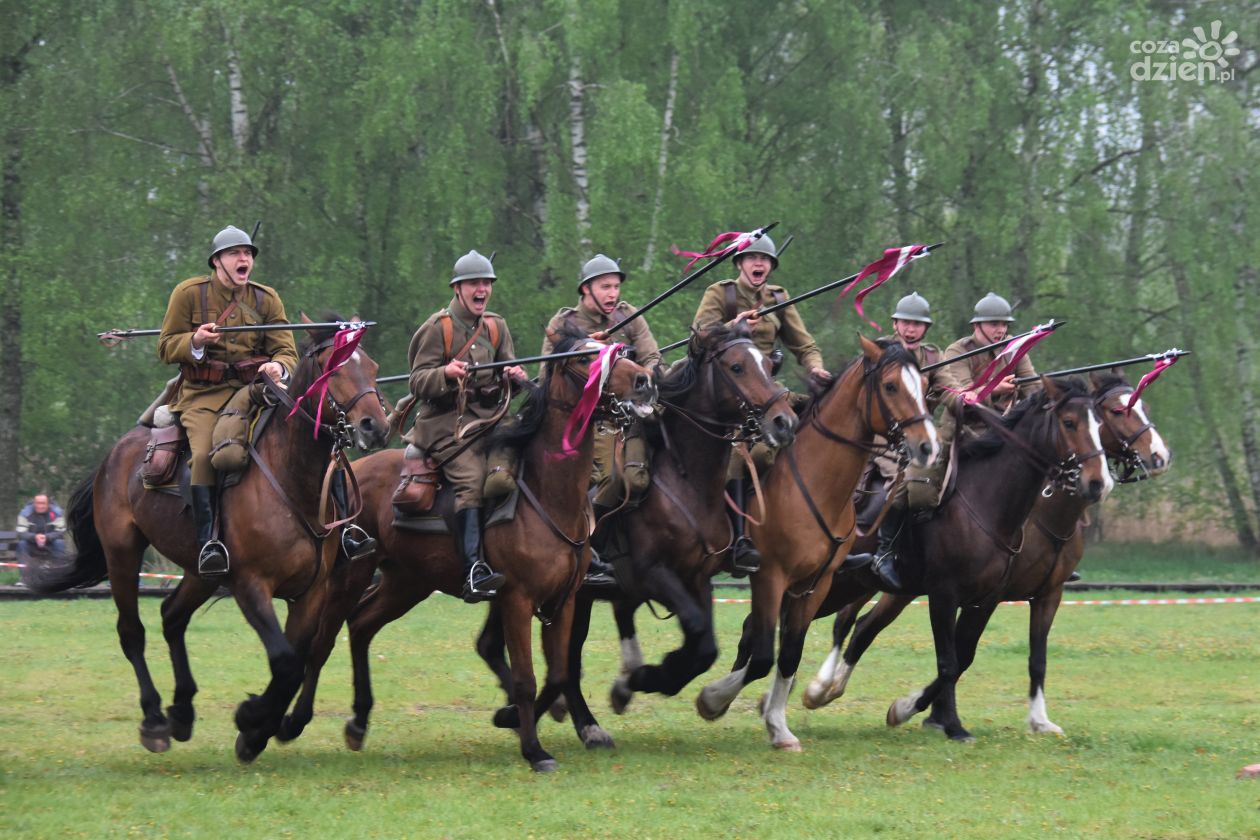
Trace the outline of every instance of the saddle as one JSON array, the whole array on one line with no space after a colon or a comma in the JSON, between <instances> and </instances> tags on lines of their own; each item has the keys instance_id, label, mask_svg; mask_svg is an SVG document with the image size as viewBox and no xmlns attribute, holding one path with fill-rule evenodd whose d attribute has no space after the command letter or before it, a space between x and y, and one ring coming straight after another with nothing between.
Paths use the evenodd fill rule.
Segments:
<instances>
[{"instance_id":1,"label":"saddle","mask_svg":"<svg viewBox=\"0 0 1260 840\"><path fill-rule=\"evenodd\" d=\"M413 512L394 505L394 528L428 534L455 534L455 488L448 484L437 484L434 499L430 507L423 511ZM498 500L486 499L486 513L483 528L487 529L514 520L519 499L519 489L515 489Z\"/></svg>"}]
</instances>

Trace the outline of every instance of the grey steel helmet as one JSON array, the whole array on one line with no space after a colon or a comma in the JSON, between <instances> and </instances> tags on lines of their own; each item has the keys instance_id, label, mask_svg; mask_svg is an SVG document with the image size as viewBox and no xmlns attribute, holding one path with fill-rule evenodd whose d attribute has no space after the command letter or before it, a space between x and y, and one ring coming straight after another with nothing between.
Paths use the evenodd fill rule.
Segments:
<instances>
[{"instance_id":1,"label":"grey steel helmet","mask_svg":"<svg viewBox=\"0 0 1260 840\"><path fill-rule=\"evenodd\" d=\"M735 254L733 258L733 262L738 263L739 259L746 255L757 253L763 254L769 257L772 263L772 267L777 269L779 262L777 248L774 242L767 234L764 234L743 250Z\"/></svg>"},{"instance_id":2,"label":"grey steel helmet","mask_svg":"<svg viewBox=\"0 0 1260 840\"><path fill-rule=\"evenodd\" d=\"M491 260L475 250L471 250L456 261L453 270L453 276L449 285L453 286L457 283L467 280L478 279L489 279L493 281L496 277Z\"/></svg>"},{"instance_id":3,"label":"grey steel helmet","mask_svg":"<svg viewBox=\"0 0 1260 840\"><path fill-rule=\"evenodd\" d=\"M244 231L233 226L229 225L213 237L211 253L206 261L211 269L215 267L213 261L214 257L221 252L230 248L241 246L249 247L256 258L260 250L253 244L249 235Z\"/></svg>"},{"instance_id":4,"label":"grey steel helmet","mask_svg":"<svg viewBox=\"0 0 1260 840\"><path fill-rule=\"evenodd\" d=\"M580 295L584 285L595 278L609 274L617 274L624 283L627 274L620 268L619 262L602 254L597 254L582 266L580 279L577 285L577 289Z\"/></svg>"},{"instance_id":5,"label":"grey steel helmet","mask_svg":"<svg viewBox=\"0 0 1260 840\"><path fill-rule=\"evenodd\" d=\"M933 320L930 316L930 305L928 301L916 292L912 293L901 298L898 302L895 310L891 317L895 319L920 322L931 326Z\"/></svg>"},{"instance_id":6,"label":"grey steel helmet","mask_svg":"<svg viewBox=\"0 0 1260 840\"><path fill-rule=\"evenodd\" d=\"M1012 308L1008 301L994 293L990 292L975 305L973 318L969 322L973 324L983 322L998 321L1012 322L1016 319L1012 316Z\"/></svg>"}]
</instances>

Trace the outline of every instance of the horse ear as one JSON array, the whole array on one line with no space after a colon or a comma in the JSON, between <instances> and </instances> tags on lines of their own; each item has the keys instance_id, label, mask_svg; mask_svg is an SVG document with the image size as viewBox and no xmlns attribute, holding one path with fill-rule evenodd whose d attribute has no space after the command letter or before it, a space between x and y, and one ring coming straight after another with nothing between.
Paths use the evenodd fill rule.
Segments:
<instances>
[{"instance_id":1,"label":"horse ear","mask_svg":"<svg viewBox=\"0 0 1260 840\"><path fill-rule=\"evenodd\" d=\"M1062 395L1062 390L1049 376L1041 375L1041 382L1043 390L1051 403L1057 402Z\"/></svg>"},{"instance_id":2,"label":"horse ear","mask_svg":"<svg viewBox=\"0 0 1260 840\"><path fill-rule=\"evenodd\" d=\"M309 324L314 323L314 321L308 317L304 311L299 311L300 319L302 323Z\"/></svg>"},{"instance_id":3,"label":"horse ear","mask_svg":"<svg viewBox=\"0 0 1260 840\"><path fill-rule=\"evenodd\" d=\"M878 344L859 333L858 336L861 348L866 358L873 363L877 363L883 351Z\"/></svg>"}]
</instances>

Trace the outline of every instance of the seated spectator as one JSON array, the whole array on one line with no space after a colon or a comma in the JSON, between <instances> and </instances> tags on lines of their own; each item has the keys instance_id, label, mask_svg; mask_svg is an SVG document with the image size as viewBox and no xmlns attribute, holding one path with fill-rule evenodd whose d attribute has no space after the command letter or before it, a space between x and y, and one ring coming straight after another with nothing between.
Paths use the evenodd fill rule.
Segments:
<instances>
[{"instance_id":1,"label":"seated spectator","mask_svg":"<svg viewBox=\"0 0 1260 840\"><path fill-rule=\"evenodd\" d=\"M38 494L20 512L17 525L18 549L19 561L36 554L50 554L59 555L64 553L65 517L62 509L51 502L46 494Z\"/></svg>"}]
</instances>

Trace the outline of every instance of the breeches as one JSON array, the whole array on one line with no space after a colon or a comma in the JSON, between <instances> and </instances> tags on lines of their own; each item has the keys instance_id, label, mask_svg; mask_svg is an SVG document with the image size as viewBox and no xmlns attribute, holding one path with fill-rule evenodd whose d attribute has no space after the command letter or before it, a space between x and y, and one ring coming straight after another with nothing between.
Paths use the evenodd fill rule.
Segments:
<instances>
[{"instance_id":1,"label":"breeches","mask_svg":"<svg viewBox=\"0 0 1260 840\"><path fill-rule=\"evenodd\" d=\"M594 431L592 480L596 486L595 502L606 507L618 507L622 501L623 487L628 486L631 503L636 503L650 485L650 474L645 441L640 431L637 435L634 429L625 440L622 461L619 470L616 455L621 434L617 427L609 424L598 423Z\"/></svg>"},{"instance_id":2,"label":"breeches","mask_svg":"<svg viewBox=\"0 0 1260 840\"><path fill-rule=\"evenodd\" d=\"M214 486L217 482L217 474L210 460L213 430L218 418L218 411L209 407L197 406L179 412L178 421L184 428L189 442L190 451L191 481L193 485Z\"/></svg>"},{"instance_id":3,"label":"breeches","mask_svg":"<svg viewBox=\"0 0 1260 840\"><path fill-rule=\"evenodd\" d=\"M487 470L486 446L484 441L477 441L454 458L442 465L441 470L447 481L455 488L455 511L481 507L483 503L483 486ZM446 455L440 452L433 452L433 456L440 461Z\"/></svg>"}]
</instances>

